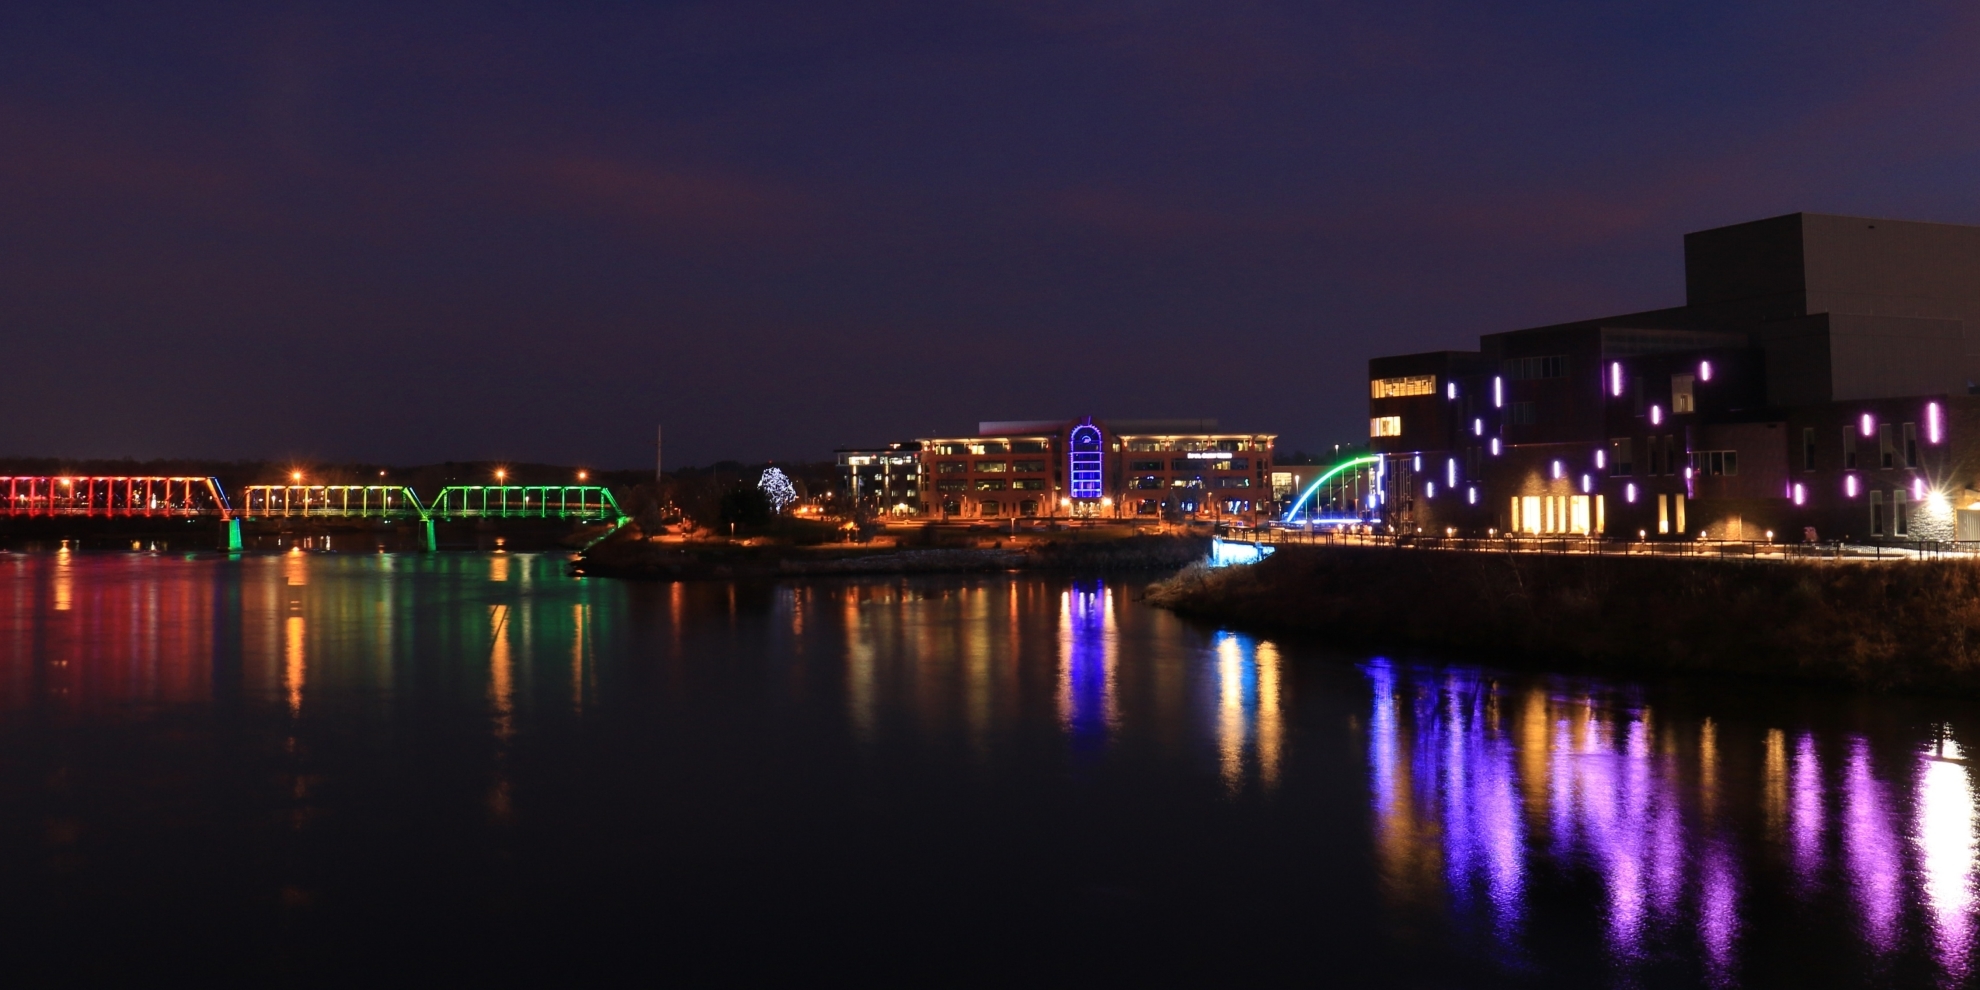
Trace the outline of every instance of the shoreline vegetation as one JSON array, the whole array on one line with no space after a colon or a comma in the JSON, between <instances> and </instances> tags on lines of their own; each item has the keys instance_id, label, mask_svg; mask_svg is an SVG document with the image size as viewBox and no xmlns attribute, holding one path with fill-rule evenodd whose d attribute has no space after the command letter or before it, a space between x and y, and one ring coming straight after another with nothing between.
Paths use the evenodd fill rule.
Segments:
<instances>
[{"instance_id":1,"label":"shoreline vegetation","mask_svg":"<svg viewBox=\"0 0 1980 990\"><path fill-rule=\"evenodd\" d=\"M1038 537L971 540L969 545L870 545L835 543L806 546L775 542L703 540L651 540L629 527L630 532L607 539L581 553L572 570L585 576L659 580L680 580L835 575L954 573L1024 570L1173 570L1204 559L1212 548L1209 536L1180 534L1092 535L1074 531Z\"/></svg>"},{"instance_id":2,"label":"shoreline vegetation","mask_svg":"<svg viewBox=\"0 0 1980 990\"><path fill-rule=\"evenodd\" d=\"M1258 564L1221 568L1193 565L1147 589L1147 601L1182 615L1262 631L1323 634L1336 643L1374 649L1432 648L1527 665L1563 662L1604 673L1729 673L1832 682L1863 688L1980 693L1980 562L1960 560L1884 562L1776 562L1474 552L1389 548L1284 546Z\"/></svg>"}]
</instances>

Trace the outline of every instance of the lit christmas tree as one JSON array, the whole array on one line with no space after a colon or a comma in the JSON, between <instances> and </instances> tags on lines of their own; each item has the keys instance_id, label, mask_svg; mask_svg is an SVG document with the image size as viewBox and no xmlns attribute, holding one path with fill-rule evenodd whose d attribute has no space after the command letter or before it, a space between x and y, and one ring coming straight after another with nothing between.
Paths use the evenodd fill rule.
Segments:
<instances>
[{"instance_id":1,"label":"lit christmas tree","mask_svg":"<svg viewBox=\"0 0 1980 990\"><path fill-rule=\"evenodd\" d=\"M770 504L773 511L779 513L798 499L797 491L787 476L779 468L769 467L762 474L758 486Z\"/></svg>"}]
</instances>

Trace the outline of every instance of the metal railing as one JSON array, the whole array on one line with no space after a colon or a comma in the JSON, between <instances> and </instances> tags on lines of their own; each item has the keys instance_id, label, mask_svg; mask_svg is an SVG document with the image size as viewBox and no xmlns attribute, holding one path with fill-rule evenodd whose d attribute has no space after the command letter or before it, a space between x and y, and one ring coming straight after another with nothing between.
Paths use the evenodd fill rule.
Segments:
<instances>
[{"instance_id":1,"label":"metal railing","mask_svg":"<svg viewBox=\"0 0 1980 990\"><path fill-rule=\"evenodd\" d=\"M405 486L368 485L252 485L244 487L242 514L245 518L274 517L365 518L423 518L424 510L413 491Z\"/></svg>"},{"instance_id":2,"label":"metal railing","mask_svg":"<svg viewBox=\"0 0 1980 990\"><path fill-rule=\"evenodd\" d=\"M215 478L194 476L0 476L0 495L6 499L0 515L15 517L54 516L109 517L148 516L214 516L224 519L231 517L231 507Z\"/></svg>"},{"instance_id":3,"label":"metal railing","mask_svg":"<svg viewBox=\"0 0 1980 990\"><path fill-rule=\"evenodd\" d=\"M1485 536L1380 533L1339 527L1321 531L1281 528L1252 532L1229 532L1219 537L1227 542L1269 545L1360 546L1476 552L1598 555L1770 560L1896 560L1980 558L1980 541L1924 540L1884 540L1860 543L1840 540L1811 543L1784 543L1760 540L1638 539L1570 534L1500 534Z\"/></svg>"},{"instance_id":4,"label":"metal railing","mask_svg":"<svg viewBox=\"0 0 1980 990\"><path fill-rule=\"evenodd\" d=\"M542 518L616 520L624 516L607 488L600 486L449 486L438 493L426 510L428 518Z\"/></svg>"}]
</instances>

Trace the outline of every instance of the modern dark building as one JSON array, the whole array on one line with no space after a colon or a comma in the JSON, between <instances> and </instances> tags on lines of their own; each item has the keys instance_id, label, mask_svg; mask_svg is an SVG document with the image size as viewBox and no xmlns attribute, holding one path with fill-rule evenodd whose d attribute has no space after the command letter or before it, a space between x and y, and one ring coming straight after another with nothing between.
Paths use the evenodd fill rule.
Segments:
<instances>
[{"instance_id":1,"label":"modern dark building","mask_svg":"<svg viewBox=\"0 0 1980 990\"><path fill-rule=\"evenodd\" d=\"M834 451L841 489L856 508L874 515L908 515L917 512L922 499L919 474L920 442L895 442L879 448L839 448Z\"/></svg>"},{"instance_id":2,"label":"modern dark building","mask_svg":"<svg viewBox=\"0 0 1980 990\"><path fill-rule=\"evenodd\" d=\"M1686 306L1485 335L1476 349L1375 358L1370 363L1371 450L1381 456L1377 511L1397 532L1504 532L1799 541L1809 534L1867 542L1980 538L1980 274L1980 227L1800 213L1689 234L1685 239Z\"/></svg>"}]
</instances>

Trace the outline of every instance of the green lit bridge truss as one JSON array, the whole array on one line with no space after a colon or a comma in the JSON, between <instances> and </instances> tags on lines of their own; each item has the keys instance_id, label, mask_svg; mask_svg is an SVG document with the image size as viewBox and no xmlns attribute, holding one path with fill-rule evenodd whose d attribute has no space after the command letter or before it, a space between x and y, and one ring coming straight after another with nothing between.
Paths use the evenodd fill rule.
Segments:
<instances>
[{"instance_id":1,"label":"green lit bridge truss","mask_svg":"<svg viewBox=\"0 0 1980 990\"><path fill-rule=\"evenodd\" d=\"M428 519L519 519L536 518L619 522L625 518L609 490L601 486L448 486L439 492L425 510Z\"/></svg>"},{"instance_id":2,"label":"green lit bridge truss","mask_svg":"<svg viewBox=\"0 0 1980 990\"><path fill-rule=\"evenodd\" d=\"M242 489L243 503L239 513L248 519L301 517L332 518L423 519L426 512L412 489L402 486L369 485L252 485Z\"/></svg>"}]
</instances>

